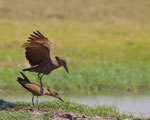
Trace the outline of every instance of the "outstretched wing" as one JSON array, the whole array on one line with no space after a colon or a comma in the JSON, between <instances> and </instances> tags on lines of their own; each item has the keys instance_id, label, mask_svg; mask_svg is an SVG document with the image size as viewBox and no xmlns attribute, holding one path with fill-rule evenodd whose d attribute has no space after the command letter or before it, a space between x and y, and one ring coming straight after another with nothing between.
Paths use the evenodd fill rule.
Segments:
<instances>
[{"instance_id":1,"label":"outstretched wing","mask_svg":"<svg viewBox=\"0 0 150 120\"><path fill-rule=\"evenodd\" d=\"M53 48L52 43L37 30L36 32L32 32L34 33L30 35L31 36L27 38L30 40L26 40L28 41L22 46L25 47L26 51L25 53L26 57L29 62L31 66L39 65L43 63L45 64L48 63L52 63L52 52Z\"/></svg>"}]
</instances>

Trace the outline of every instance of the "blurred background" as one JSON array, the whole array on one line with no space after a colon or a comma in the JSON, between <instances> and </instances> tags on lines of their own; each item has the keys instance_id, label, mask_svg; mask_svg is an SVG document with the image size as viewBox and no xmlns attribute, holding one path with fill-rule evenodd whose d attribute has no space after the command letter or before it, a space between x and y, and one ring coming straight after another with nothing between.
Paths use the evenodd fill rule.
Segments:
<instances>
[{"instance_id":1,"label":"blurred background","mask_svg":"<svg viewBox=\"0 0 150 120\"><path fill-rule=\"evenodd\" d=\"M105 92L110 93L123 92L138 93L143 90L148 91L150 88L150 42L149 38L150 32L150 18L149 9L150 2L145 0L132 0L134 1L126 0L117 0L113 1L107 0L65 0L59 0L55 1L51 0L21 0L23 1L17 0L12 1L10 0L0 0L0 90L11 95L12 90L16 90L16 94L22 94L23 90L16 80L20 74L19 72L24 68L29 67L29 64L25 57L25 50L21 47L33 31L40 30L54 45L53 56L61 56L67 59L70 72L69 76L63 68L53 71L51 75L44 76L43 81L44 85L62 92L65 94L69 93L80 94L104 93ZM38 82L36 73L32 73L26 72L25 74L29 76L32 81Z\"/></svg>"},{"instance_id":2,"label":"blurred background","mask_svg":"<svg viewBox=\"0 0 150 120\"><path fill-rule=\"evenodd\" d=\"M54 89L60 92L64 96L70 96L109 95L119 96L126 95L139 95L144 94L148 95L150 88L150 13L149 15L150 7L150 1L146 0L54 0L12 0L0 0L0 92L1 96L19 96L30 95L17 81L17 77L21 76L19 72L24 68L29 67L29 64L25 57L25 50L21 47L33 31L38 30L52 41L54 47L53 56L61 56L67 59L70 74L67 74L63 67L54 71L49 75L43 77L43 83L45 87ZM29 77L31 81L38 83L39 81L36 73L24 72Z\"/></svg>"}]
</instances>

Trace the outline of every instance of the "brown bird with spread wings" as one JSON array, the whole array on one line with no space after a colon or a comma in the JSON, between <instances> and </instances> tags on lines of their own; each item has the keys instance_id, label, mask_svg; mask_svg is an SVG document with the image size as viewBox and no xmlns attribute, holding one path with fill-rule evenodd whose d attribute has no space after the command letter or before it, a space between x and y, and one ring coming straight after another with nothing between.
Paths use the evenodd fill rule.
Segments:
<instances>
[{"instance_id":1,"label":"brown bird with spread wings","mask_svg":"<svg viewBox=\"0 0 150 120\"><path fill-rule=\"evenodd\" d=\"M38 96L47 95L54 97L61 100L62 102L63 100L62 99L56 91L49 89L43 88L43 94L41 91L41 86L40 86L37 84L30 82L30 80L21 72L20 71L21 75L22 73L23 79L19 77L18 78L18 82L26 89L33 94L32 101L33 107L34 105L34 96L37 96L36 103L37 101L37 106L38 104Z\"/></svg>"},{"instance_id":2,"label":"brown bird with spread wings","mask_svg":"<svg viewBox=\"0 0 150 120\"><path fill-rule=\"evenodd\" d=\"M23 71L37 72L38 74L39 80L40 78L41 87L43 87L42 80L41 80L44 75L46 75L50 74L53 70L58 68L62 66L65 68L68 73L69 73L66 62L66 60L60 57L55 56L56 61L53 60L52 55L53 47L52 43L37 30L36 32L33 32L33 34L31 34L27 41L23 46L23 48L24 46L26 51L25 53L26 57L29 62L31 66L31 68L23 69ZM41 76L39 75L42 74Z\"/></svg>"}]
</instances>

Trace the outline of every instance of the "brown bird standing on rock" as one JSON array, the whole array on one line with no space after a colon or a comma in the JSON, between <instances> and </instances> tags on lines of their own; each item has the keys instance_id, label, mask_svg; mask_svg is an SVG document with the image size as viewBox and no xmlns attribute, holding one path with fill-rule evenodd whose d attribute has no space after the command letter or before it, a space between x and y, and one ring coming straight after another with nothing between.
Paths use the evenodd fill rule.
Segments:
<instances>
[{"instance_id":1,"label":"brown bird standing on rock","mask_svg":"<svg viewBox=\"0 0 150 120\"><path fill-rule=\"evenodd\" d=\"M31 66L31 68L23 69L23 71L37 72L38 74L39 80L40 78L41 87L43 87L42 80L41 80L44 75L46 75L50 74L53 70L58 68L62 66L65 68L68 73L69 73L66 62L66 60L60 57L55 56L56 61L53 60L52 55L53 47L52 43L37 30L36 32L33 32L33 34L31 34L27 41L23 46L23 48L24 46L26 51L25 53L26 57L29 62ZM39 75L42 74L41 76Z\"/></svg>"},{"instance_id":2,"label":"brown bird standing on rock","mask_svg":"<svg viewBox=\"0 0 150 120\"><path fill-rule=\"evenodd\" d=\"M23 79L19 77L18 78L18 82L26 89L33 94L32 101L33 107L34 105L34 96L37 96L36 103L37 101L37 106L38 104L38 96L47 95L60 99L62 101L63 101L57 92L50 89L43 88L43 93L42 95L41 88L42 90L41 86L31 82L30 81L22 72L20 72L22 75L24 79Z\"/></svg>"}]
</instances>

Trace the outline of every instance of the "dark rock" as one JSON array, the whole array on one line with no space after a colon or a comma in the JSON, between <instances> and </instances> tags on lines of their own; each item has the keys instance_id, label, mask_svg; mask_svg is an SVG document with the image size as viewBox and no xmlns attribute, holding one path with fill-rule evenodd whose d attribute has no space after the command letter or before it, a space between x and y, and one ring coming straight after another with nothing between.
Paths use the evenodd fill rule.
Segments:
<instances>
[{"instance_id":1,"label":"dark rock","mask_svg":"<svg viewBox=\"0 0 150 120\"><path fill-rule=\"evenodd\" d=\"M7 108L13 108L17 106L17 104L11 103L8 102L3 100L4 99L0 99L0 110L3 110Z\"/></svg>"}]
</instances>

